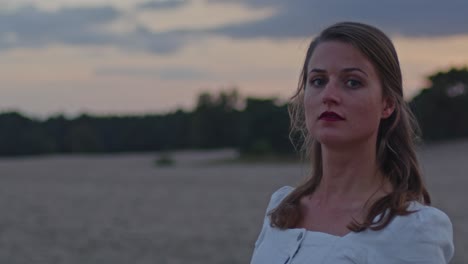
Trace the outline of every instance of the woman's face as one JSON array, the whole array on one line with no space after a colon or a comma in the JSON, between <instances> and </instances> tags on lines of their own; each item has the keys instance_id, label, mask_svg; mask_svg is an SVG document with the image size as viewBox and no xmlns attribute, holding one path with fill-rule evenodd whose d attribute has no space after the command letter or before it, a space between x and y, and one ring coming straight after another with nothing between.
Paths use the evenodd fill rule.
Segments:
<instances>
[{"instance_id":1,"label":"woman's face","mask_svg":"<svg viewBox=\"0 0 468 264\"><path fill-rule=\"evenodd\" d=\"M377 137L380 120L387 117L392 113L393 109L386 100L383 100L381 82L373 65L361 52L350 44L337 41L327 41L319 44L315 49L308 63L307 74L307 82L305 87L304 104L307 129L313 138L326 145L342 147L370 140ZM322 115L326 110L330 113ZM334 117L333 113L339 115Z\"/></svg>"}]
</instances>

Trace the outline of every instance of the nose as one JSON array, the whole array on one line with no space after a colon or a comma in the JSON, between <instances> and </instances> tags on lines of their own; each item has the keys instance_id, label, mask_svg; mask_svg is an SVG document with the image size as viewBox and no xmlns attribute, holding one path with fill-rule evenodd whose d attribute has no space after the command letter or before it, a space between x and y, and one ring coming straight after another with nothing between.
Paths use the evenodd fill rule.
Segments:
<instances>
[{"instance_id":1,"label":"nose","mask_svg":"<svg viewBox=\"0 0 468 264\"><path fill-rule=\"evenodd\" d=\"M325 87L322 91L322 103L326 105L338 104L341 103L340 90L340 88L337 81L333 80L329 80Z\"/></svg>"}]
</instances>

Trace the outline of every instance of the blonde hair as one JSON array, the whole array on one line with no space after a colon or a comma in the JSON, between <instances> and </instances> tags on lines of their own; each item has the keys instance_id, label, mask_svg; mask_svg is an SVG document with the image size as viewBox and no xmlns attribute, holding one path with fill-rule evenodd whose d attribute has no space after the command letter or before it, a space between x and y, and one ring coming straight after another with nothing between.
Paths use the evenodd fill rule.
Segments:
<instances>
[{"instance_id":1,"label":"blonde hair","mask_svg":"<svg viewBox=\"0 0 468 264\"><path fill-rule=\"evenodd\" d=\"M290 137L295 147L301 151L304 159L312 161L312 175L287 196L276 208L269 213L272 226L283 229L295 227L301 218L301 212L299 208L299 202L301 198L314 192L321 182L322 176L321 144L310 136L306 128L303 103L304 97L304 91L307 81L307 67L309 60L318 44L327 41L337 41L347 43L359 50L373 65L380 79L384 98L390 98L395 105L395 109L391 116L381 120L379 127L376 150L377 159L379 168L392 184L393 188L392 192L376 201L370 206L370 210L362 223L354 221L347 226L356 233L368 229L379 230L387 226L396 215L406 215L413 212L407 210L409 201L418 201L424 204L430 204L430 197L421 177L421 172L415 152L415 141L419 140L419 128L413 115L403 98L402 77L397 54L391 40L380 30L372 26L354 22L342 22L333 25L322 31L320 35L311 42L307 51L297 90L290 100L289 111L291 122ZM373 220L380 215L376 222Z\"/></svg>"}]
</instances>

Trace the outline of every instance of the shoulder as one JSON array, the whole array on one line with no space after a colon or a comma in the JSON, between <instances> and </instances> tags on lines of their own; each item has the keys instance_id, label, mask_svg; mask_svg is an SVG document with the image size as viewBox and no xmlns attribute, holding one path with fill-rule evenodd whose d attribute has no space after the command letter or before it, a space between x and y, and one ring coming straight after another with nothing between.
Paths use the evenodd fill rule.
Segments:
<instances>
[{"instance_id":1,"label":"shoulder","mask_svg":"<svg viewBox=\"0 0 468 264\"><path fill-rule=\"evenodd\" d=\"M452 224L448 216L442 211L434 207L421 204L413 201L407 209L414 212L405 216L397 216L390 225L385 228L391 236L399 241L399 243L393 244L404 259L423 261L426 263L448 263L453 256L454 252L453 237L453 229Z\"/></svg>"},{"instance_id":2,"label":"shoulder","mask_svg":"<svg viewBox=\"0 0 468 264\"><path fill-rule=\"evenodd\" d=\"M257 249L262 242L267 232L267 231L270 227L270 221L268 216L268 212L277 207L279 204L294 188L290 186L284 186L278 189L271 195L269 203L267 207L266 213L264 217L263 225L260 233L255 243L255 249Z\"/></svg>"},{"instance_id":3,"label":"shoulder","mask_svg":"<svg viewBox=\"0 0 468 264\"><path fill-rule=\"evenodd\" d=\"M415 213L414 227L414 239L423 243L431 243L433 247L442 250L446 258L450 257L454 254L453 239L453 227L450 218L443 211L431 206L427 206L416 203L415 207L421 208Z\"/></svg>"},{"instance_id":4,"label":"shoulder","mask_svg":"<svg viewBox=\"0 0 468 264\"><path fill-rule=\"evenodd\" d=\"M294 187L288 186L284 186L278 189L271 195L269 203L267 208L267 212L277 207L286 196L294 190Z\"/></svg>"},{"instance_id":5,"label":"shoulder","mask_svg":"<svg viewBox=\"0 0 468 264\"><path fill-rule=\"evenodd\" d=\"M449 217L442 211L434 207L422 204L418 202L412 202L408 208L409 211L414 211L412 214L408 215L408 227L414 230L418 231L418 235L424 236L430 234L430 236L434 238L447 239L452 239L453 229L451 221Z\"/></svg>"},{"instance_id":6,"label":"shoulder","mask_svg":"<svg viewBox=\"0 0 468 264\"><path fill-rule=\"evenodd\" d=\"M452 224L449 217L441 210L431 206L421 204L421 203L413 201L408 207L407 210L411 212L410 214L403 216L396 216L392 221L386 228L397 230L407 230L405 231L421 228L426 226L432 228L436 227L442 230L447 231L451 231L452 227Z\"/></svg>"}]
</instances>

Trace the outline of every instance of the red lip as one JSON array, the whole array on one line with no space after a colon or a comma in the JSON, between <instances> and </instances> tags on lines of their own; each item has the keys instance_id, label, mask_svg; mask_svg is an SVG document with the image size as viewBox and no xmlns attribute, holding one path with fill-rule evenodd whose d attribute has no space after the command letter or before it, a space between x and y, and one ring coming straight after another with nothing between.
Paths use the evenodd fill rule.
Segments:
<instances>
[{"instance_id":1,"label":"red lip","mask_svg":"<svg viewBox=\"0 0 468 264\"><path fill-rule=\"evenodd\" d=\"M334 112L330 111L324 111L319 117L319 119L321 119L329 121L335 121L344 120L344 118L340 115Z\"/></svg>"}]
</instances>

